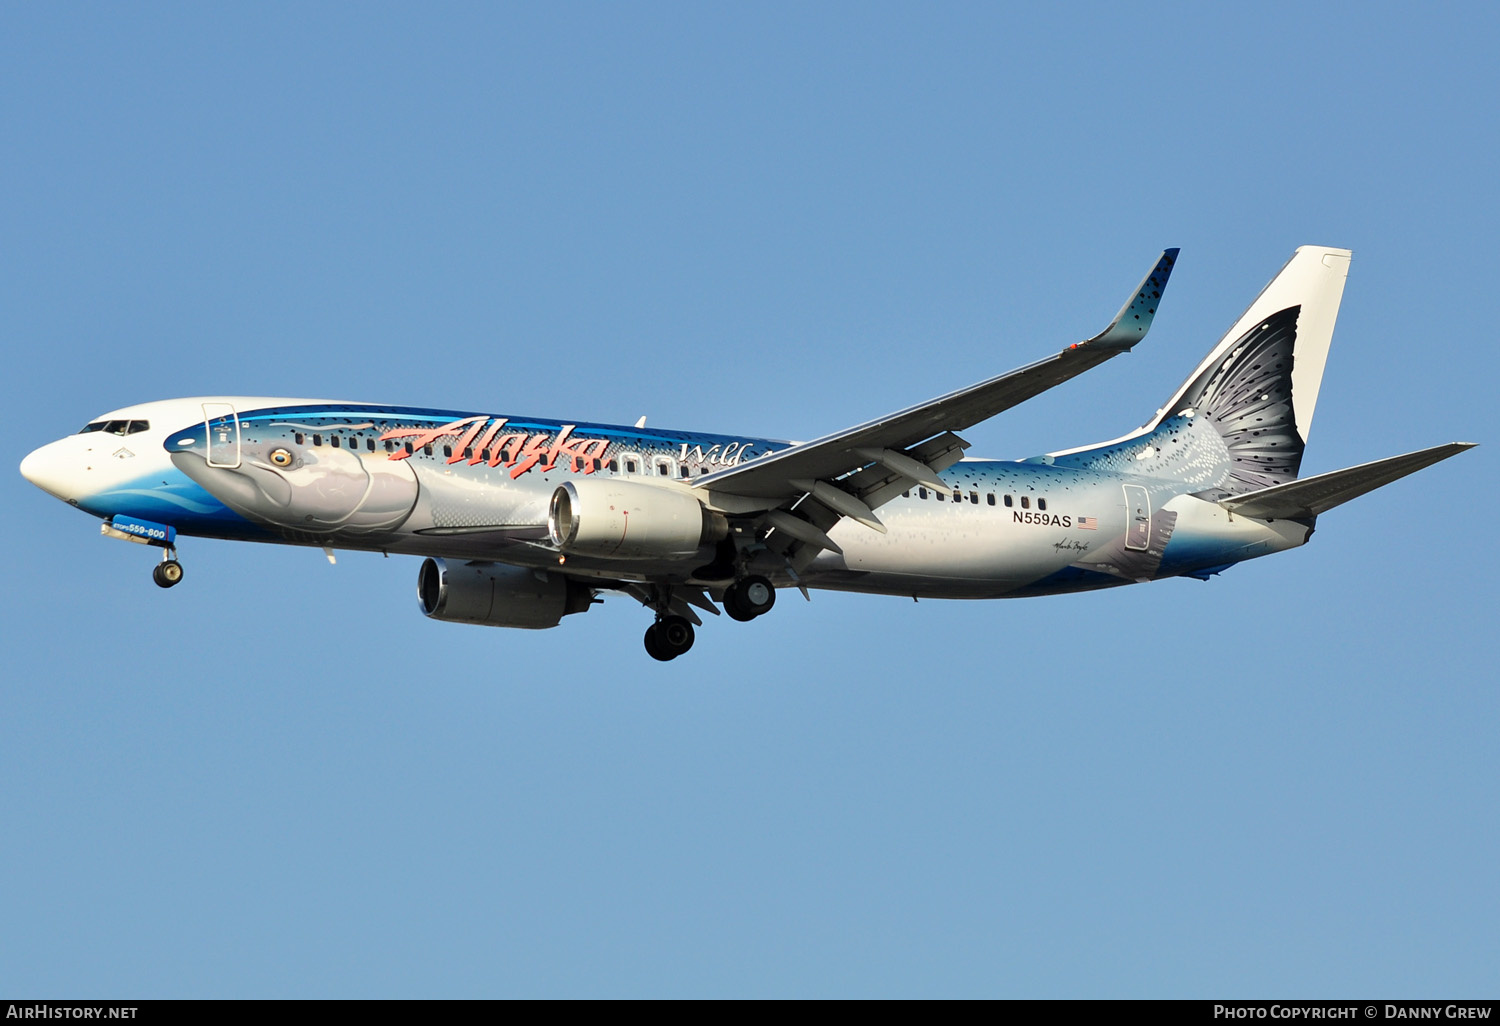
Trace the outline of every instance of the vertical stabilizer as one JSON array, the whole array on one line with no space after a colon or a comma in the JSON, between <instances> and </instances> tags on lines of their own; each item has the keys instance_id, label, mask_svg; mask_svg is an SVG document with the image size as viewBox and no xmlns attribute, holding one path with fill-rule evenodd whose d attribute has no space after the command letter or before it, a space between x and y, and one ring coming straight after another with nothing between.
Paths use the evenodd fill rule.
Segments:
<instances>
[{"instance_id":1,"label":"vertical stabilizer","mask_svg":"<svg viewBox=\"0 0 1500 1026\"><path fill-rule=\"evenodd\" d=\"M1149 428L1204 400L1211 392L1219 404L1250 401L1254 389L1233 397L1223 391L1230 379L1242 385L1257 383L1278 387L1290 401L1288 416L1301 443L1306 443L1351 259L1351 250L1304 245L1268 284L1150 424ZM1279 332L1282 337L1269 351L1291 355L1292 366L1243 366L1238 357L1266 351L1270 342L1262 336L1267 332Z\"/></svg>"},{"instance_id":2,"label":"vertical stabilizer","mask_svg":"<svg viewBox=\"0 0 1500 1026\"><path fill-rule=\"evenodd\" d=\"M1193 487L1194 493L1215 501L1297 480L1351 258L1351 251L1326 247L1301 246L1165 405L1141 429L1113 442L1048 455L1051 462L1174 479Z\"/></svg>"}]
</instances>

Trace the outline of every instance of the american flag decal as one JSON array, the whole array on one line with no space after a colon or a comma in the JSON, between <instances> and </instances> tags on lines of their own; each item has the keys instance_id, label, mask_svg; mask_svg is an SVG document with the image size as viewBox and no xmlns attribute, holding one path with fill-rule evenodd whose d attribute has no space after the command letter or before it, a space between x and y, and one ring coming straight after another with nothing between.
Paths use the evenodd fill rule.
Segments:
<instances>
[{"instance_id":1,"label":"american flag decal","mask_svg":"<svg viewBox=\"0 0 1500 1026\"><path fill-rule=\"evenodd\" d=\"M1092 517L1076 517L1076 524L1078 528L1086 530L1097 530L1097 519Z\"/></svg>"}]
</instances>

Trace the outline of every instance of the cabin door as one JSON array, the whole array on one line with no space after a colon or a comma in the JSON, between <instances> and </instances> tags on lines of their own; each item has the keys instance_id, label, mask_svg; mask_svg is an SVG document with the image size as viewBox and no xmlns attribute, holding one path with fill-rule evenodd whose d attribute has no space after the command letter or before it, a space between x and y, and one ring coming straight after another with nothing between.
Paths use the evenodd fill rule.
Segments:
<instances>
[{"instance_id":1,"label":"cabin door","mask_svg":"<svg viewBox=\"0 0 1500 1026\"><path fill-rule=\"evenodd\" d=\"M1126 527L1125 546L1127 550L1146 551L1149 547L1151 530L1150 521L1150 501L1146 488L1138 485L1123 485L1126 503Z\"/></svg>"},{"instance_id":2,"label":"cabin door","mask_svg":"<svg viewBox=\"0 0 1500 1026\"><path fill-rule=\"evenodd\" d=\"M210 467L238 468L241 462L240 445L240 427L235 407L229 403L202 403L207 433L207 462Z\"/></svg>"}]
</instances>

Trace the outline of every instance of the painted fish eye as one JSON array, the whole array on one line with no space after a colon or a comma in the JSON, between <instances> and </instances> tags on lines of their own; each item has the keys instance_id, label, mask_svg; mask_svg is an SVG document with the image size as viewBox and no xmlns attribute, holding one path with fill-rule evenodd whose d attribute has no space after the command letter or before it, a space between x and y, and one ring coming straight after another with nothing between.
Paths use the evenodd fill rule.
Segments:
<instances>
[{"instance_id":1,"label":"painted fish eye","mask_svg":"<svg viewBox=\"0 0 1500 1026\"><path fill-rule=\"evenodd\" d=\"M278 448L269 453L269 460L275 466L284 468L289 467L293 464L294 460L293 454L288 450L284 448Z\"/></svg>"}]
</instances>

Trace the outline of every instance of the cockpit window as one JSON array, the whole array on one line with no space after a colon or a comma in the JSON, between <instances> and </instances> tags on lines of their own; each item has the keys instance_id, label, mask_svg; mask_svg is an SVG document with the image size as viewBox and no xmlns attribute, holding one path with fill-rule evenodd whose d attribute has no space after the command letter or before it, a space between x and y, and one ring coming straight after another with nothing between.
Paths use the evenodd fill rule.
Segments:
<instances>
[{"instance_id":1,"label":"cockpit window","mask_svg":"<svg viewBox=\"0 0 1500 1026\"><path fill-rule=\"evenodd\" d=\"M142 432L149 430L149 422L144 420L113 420L88 423L79 433L103 432L121 436Z\"/></svg>"}]
</instances>

